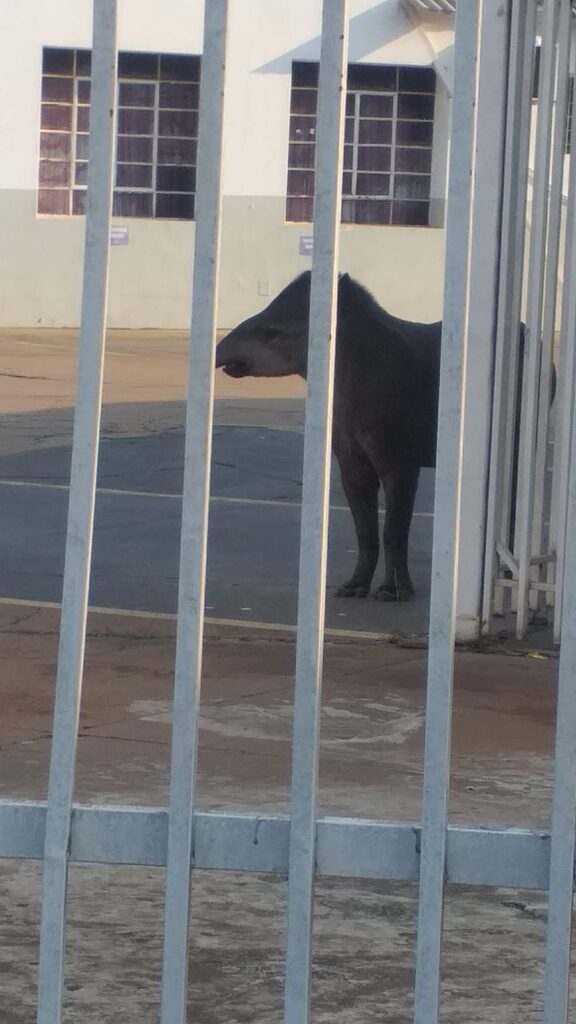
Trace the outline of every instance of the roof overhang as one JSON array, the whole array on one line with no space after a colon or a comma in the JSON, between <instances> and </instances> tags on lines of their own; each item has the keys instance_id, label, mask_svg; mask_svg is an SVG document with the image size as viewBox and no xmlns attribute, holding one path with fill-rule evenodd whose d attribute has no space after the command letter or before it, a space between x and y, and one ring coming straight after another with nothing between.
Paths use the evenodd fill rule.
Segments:
<instances>
[{"instance_id":1,"label":"roof overhang","mask_svg":"<svg viewBox=\"0 0 576 1024\"><path fill-rule=\"evenodd\" d=\"M443 14L454 15L456 6L456 0L407 0L408 6L413 9L416 13L425 14Z\"/></svg>"},{"instance_id":2,"label":"roof overhang","mask_svg":"<svg viewBox=\"0 0 576 1024\"><path fill-rule=\"evenodd\" d=\"M443 14L454 15L456 8L456 0L405 0L408 6L417 13L424 14ZM572 11L576 16L576 0L572 0ZM543 7L542 0L540 0L538 7Z\"/></svg>"}]
</instances>

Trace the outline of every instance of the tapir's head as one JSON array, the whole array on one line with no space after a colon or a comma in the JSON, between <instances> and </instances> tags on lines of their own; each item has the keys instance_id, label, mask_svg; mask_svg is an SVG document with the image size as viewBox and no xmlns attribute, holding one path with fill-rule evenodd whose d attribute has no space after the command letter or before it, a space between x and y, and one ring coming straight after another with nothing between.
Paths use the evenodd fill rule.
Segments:
<instances>
[{"instance_id":1,"label":"tapir's head","mask_svg":"<svg viewBox=\"0 0 576 1024\"><path fill-rule=\"evenodd\" d=\"M216 367L222 367L229 376L236 377L254 376L277 377L295 374L306 376L310 297L310 272L306 272L293 281L260 313L244 321L221 340L216 349Z\"/></svg>"}]
</instances>

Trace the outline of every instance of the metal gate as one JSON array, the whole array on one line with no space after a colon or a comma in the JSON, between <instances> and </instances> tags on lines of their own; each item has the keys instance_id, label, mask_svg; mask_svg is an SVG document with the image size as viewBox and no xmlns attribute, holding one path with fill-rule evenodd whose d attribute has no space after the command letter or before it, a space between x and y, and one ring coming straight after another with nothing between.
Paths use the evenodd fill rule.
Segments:
<instances>
[{"instance_id":1,"label":"metal gate","mask_svg":"<svg viewBox=\"0 0 576 1024\"><path fill-rule=\"evenodd\" d=\"M499 267L497 286L496 337L490 471L486 533L483 621L486 632L491 632L493 615L515 611L517 637L525 636L530 619L552 608L554 640L560 641L563 611L562 590L567 530L569 468L575 373L576 312L573 286L576 246L573 211L576 185L576 160L570 158L574 68L573 4L568 0L529 0L513 7L510 26ZM556 397L551 404L554 361L557 373Z\"/></svg>"},{"instance_id":2,"label":"metal gate","mask_svg":"<svg viewBox=\"0 0 576 1024\"><path fill-rule=\"evenodd\" d=\"M345 82L348 0L324 0L305 446L291 815L198 813L195 807L221 195L222 114L225 82L227 0L206 0L191 338L194 370L189 375L170 796L169 808L141 808L73 805L101 400L114 139L117 0L94 0L90 163L80 350L55 716L47 803L0 802L0 857L35 858L45 862L39 972L39 1024L59 1024L61 1020L68 863L158 865L167 868L161 1024L185 1024L189 947L190 882L194 868L283 873L289 877L285 1024L305 1024L309 1019L315 875L419 881L415 1024L435 1024L438 1021L443 899L446 882L550 890L544 1011L545 1024L562 1024L567 1018L576 805L576 438L569 448L572 463L568 499L555 782L551 833L447 827L456 583L461 467L462 379L466 366L478 54L484 12L493 8L496 0L458 0L422 823L400 823L316 816L325 588L330 430ZM536 0L513 0L513 24L520 31L534 14ZM572 316L576 296L564 283Z\"/></svg>"}]
</instances>

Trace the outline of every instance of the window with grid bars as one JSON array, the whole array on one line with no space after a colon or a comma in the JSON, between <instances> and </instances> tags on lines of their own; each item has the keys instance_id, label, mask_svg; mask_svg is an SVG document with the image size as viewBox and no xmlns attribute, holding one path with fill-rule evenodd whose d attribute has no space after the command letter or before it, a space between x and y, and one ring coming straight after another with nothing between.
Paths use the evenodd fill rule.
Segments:
<instances>
[{"instance_id":1,"label":"window with grid bars","mask_svg":"<svg viewBox=\"0 0 576 1024\"><path fill-rule=\"evenodd\" d=\"M194 217L200 64L200 57L191 56L120 52L118 60L118 110L113 213L125 217L190 219ZM52 215L85 214L86 199L91 56L89 51L46 48L43 57L38 213Z\"/></svg>"},{"instance_id":2,"label":"window with grid bars","mask_svg":"<svg viewBox=\"0 0 576 1024\"><path fill-rule=\"evenodd\" d=\"M371 65L350 65L348 71L344 156L342 222L363 224L428 225L429 212L436 77L432 68ZM318 76L318 65L310 62L293 62L292 81L286 219L290 221L311 221L313 214L315 148Z\"/></svg>"}]
</instances>

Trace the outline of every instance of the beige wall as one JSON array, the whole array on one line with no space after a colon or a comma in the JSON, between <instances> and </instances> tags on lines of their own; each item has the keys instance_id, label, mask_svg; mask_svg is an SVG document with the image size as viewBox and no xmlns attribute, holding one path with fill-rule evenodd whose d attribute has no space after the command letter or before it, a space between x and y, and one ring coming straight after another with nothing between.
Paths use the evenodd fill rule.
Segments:
<instances>
[{"instance_id":1,"label":"beige wall","mask_svg":"<svg viewBox=\"0 0 576 1024\"><path fill-rule=\"evenodd\" d=\"M4 225L0 245L0 326L76 326L79 318L84 228L83 218L37 217L35 191L0 191L0 222ZM109 322L112 327L187 328L189 319L194 225L187 222L115 219L128 228L129 244L111 247ZM299 255L300 236L311 236L311 225L284 223L284 198L224 198L219 326L226 329L262 307L293 277L311 266L311 257ZM341 238L341 267L370 288L381 302L397 315L425 320L441 317L444 231L433 228L416 228L343 226Z\"/></svg>"}]
</instances>

